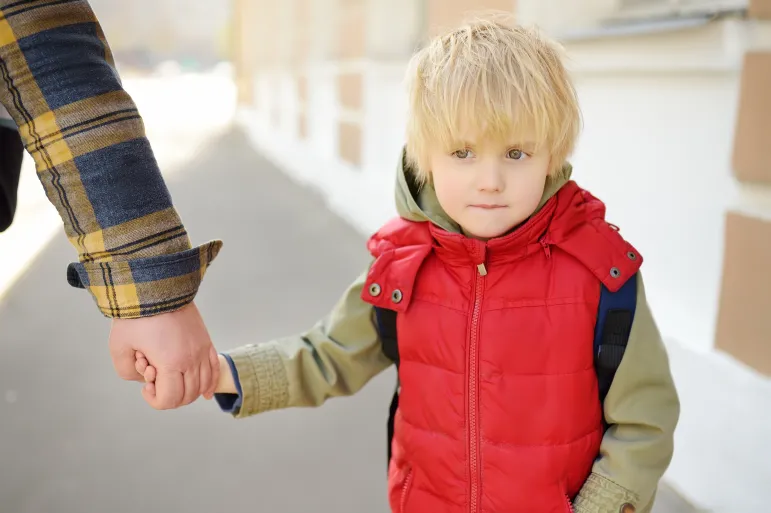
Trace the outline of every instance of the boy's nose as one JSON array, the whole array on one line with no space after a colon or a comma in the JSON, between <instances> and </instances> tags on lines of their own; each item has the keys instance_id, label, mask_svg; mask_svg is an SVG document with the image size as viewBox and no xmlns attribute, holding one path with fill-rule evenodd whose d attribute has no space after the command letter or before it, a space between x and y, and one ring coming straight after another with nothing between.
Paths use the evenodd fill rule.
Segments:
<instances>
[{"instance_id":1,"label":"boy's nose","mask_svg":"<svg viewBox=\"0 0 771 513\"><path fill-rule=\"evenodd\" d=\"M500 165L493 163L485 164L480 167L477 185L479 190L487 192L499 192L503 190L505 183L504 181L503 170Z\"/></svg>"}]
</instances>

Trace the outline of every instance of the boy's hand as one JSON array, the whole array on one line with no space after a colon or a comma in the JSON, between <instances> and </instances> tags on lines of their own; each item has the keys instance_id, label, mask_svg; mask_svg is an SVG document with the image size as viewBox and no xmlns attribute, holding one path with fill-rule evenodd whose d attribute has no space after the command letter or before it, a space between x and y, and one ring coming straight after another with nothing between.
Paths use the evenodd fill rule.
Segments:
<instances>
[{"instance_id":1,"label":"boy's hand","mask_svg":"<svg viewBox=\"0 0 771 513\"><path fill-rule=\"evenodd\" d=\"M157 376L157 370L148 361L145 355L141 352L137 350L135 368L138 373L144 377L145 385L143 392L151 396L155 396L155 380ZM219 379L217 384L215 393L226 394L237 394L234 380L227 361L224 356L218 355L220 368ZM210 397L205 398L210 400Z\"/></svg>"},{"instance_id":2,"label":"boy's hand","mask_svg":"<svg viewBox=\"0 0 771 513\"><path fill-rule=\"evenodd\" d=\"M136 351L135 355L136 357L135 368L138 373L143 376L145 383L143 390L143 394L146 394L154 398L156 392L155 389L155 380L157 376L157 370L151 365L149 363L145 355L141 351Z\"/></svg>"},{"instance_id":3,"label":"boy's hand","mask_svg":"<svg viewBox=\"0 0 771 513\"><path fill-rule=\"evenodd\" d=\"M145 381L144 376L135 370L136 352L140 351L156 370L155 386L142 391L144 399L155 409L177 408L192 402L201 395L211 399L219 379L219 364L216 353L202 318L195 304L192 303L176 311L137 319L113 319L109 345L114 365L120 377L128 380Z\"/></svg>"}]
</instances>

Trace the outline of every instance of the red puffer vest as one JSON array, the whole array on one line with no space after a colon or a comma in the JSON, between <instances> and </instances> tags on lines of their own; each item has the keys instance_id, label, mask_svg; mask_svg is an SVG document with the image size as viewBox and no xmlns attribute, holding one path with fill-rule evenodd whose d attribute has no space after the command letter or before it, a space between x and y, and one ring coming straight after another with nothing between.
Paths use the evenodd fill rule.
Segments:
<instances>
[{"instance_id":1,"label":"red puffer vest","mask_svg":"<svg viewBox=\"0 0 771 513\"><path fill-rule=\"evenodd\" d=\"M601 282L613 292L638 270L642 260L611 224L604 221L605 205L570 181L535 216L511 234L485 242L442 230L432 224L395 219L384 226L367 244L375 258L361 297L375 306L397 310L401 392L389 469L389 501L393 513L566 513L571 511L570 500L580 491L599 452L603 429L592 349Z\"/></svg>"}]
</instances>

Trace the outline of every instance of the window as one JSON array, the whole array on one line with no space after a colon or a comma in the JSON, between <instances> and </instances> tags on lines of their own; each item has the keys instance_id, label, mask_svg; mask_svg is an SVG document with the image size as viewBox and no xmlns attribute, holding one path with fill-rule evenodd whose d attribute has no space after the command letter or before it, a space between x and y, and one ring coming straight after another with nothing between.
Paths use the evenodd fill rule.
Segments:
<instances>
[{"instance_id":1,"label":"window","mask_svg":"<svg viewBox=\"0 0 771 513\"><path fill-rule=\"evenodd\" d=\"M671 28L676 28L681 25L686 26L698 22L707 22L719 14L740 12L748 8L750 0L517 0L517 15L523 23L535 23L550 33L557 34L563 39L581 38L615 34L628 30L627 26L634 25L638 31L643 27L654 27L663 24Z\"/></svg>"},{"instance_id":2,"label":"window","mask_svg":"<svg viewBox=\"0 0 771 513\"><path fill-rule=\"evenodd\" d=\"M672 17L703 14L708 14L743 9L748 6L748 0L616 0L617 6L615 18L625 19L636 18L653 18Z\"/></svg>"}]
</instances>

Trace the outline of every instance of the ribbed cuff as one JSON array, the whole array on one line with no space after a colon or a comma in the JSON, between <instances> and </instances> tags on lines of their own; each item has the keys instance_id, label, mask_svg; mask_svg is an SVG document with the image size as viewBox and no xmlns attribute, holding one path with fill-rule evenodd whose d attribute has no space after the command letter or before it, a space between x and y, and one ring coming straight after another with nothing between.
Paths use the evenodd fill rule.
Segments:
<instances>
[{"instance_id":1,"label":"ribbed cuff","mask_svg":"<svg viewBox=\"0 0 771 513\"><path fill-rule=\"evenodd\" d=\"M275 410L287 407L289 400L289 384L284 363L278 350L272 344L261 344L244 346L227 352L234 362L240 381L242 392L242 404L239 412L234 414L239 418L245 417L271 410Z\"/></svg>"},{"instance_id":2,"label":"ribbed cuff","mask_svg":"<svg viewBox=\"0 0 771 513\"><path fill-rule=\"evenodd\" d=\"M593 473L587 480L574 503L574 513L634 513L639 506L639 497L634 493L602 476Z\"/></svg>"}]
</instances>

